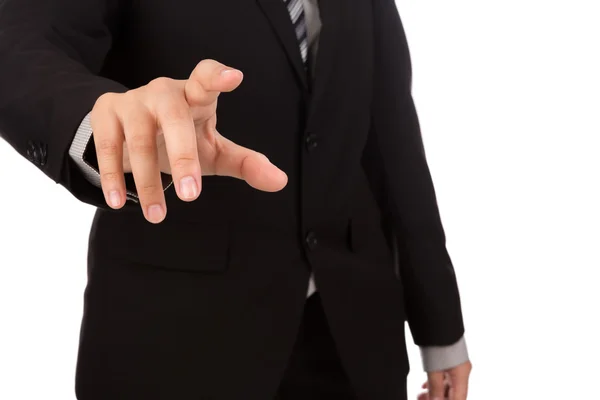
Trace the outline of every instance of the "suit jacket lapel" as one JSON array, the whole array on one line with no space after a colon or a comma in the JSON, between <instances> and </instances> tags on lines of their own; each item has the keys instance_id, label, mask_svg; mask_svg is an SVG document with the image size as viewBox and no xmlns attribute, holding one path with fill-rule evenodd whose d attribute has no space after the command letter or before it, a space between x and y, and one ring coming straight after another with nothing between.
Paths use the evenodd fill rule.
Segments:
<instances>
[{"instance_id":1,"label":"suit jacket lapel","mask_svg":"<svg viewBox=\"0 0 600 400\"><path fill-rule=\"evenodd\" d=\"M294 70L299 80L306 90L308 90L308 79L299 49L299 44L290 17L283 0L256 0L262 9L269 21L274 31L283 47ZM326 2L327 0L322 1Z\"/></svg>"}]
</instances>

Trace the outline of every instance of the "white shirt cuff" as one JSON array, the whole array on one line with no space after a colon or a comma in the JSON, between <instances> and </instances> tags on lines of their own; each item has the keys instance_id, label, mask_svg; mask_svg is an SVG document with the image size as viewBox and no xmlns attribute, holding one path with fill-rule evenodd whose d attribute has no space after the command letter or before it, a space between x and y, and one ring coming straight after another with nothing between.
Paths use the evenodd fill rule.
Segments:
<instances>
[{"instance_id":1,"label":"white shirt cuff","mask_svg":"<svg viewBox=\"0 0 600 400\"><path fill-rule=\"evenodd\" d=\"M93 133L91 126L90 117L91 113L88 113L82 121L76 133L69 150L69 155L78 167L88 182L101 189L101 181L99 171L97 170L84 159L84 155ZM137 203L138 199L137 195L131 191L127 189L127 199Z\"/></svg>"},{"instance_id":2,"label":"white shirt cuff","mask_svg":"<svg viewBox=\"0 0 600 400\"><path fill-rule=\"evenodd\" d=\"M448 346L430 346L421 348L421 352L423 367L426 372L444 371L469 361L469 357L465 338L463 337L457 342Z\"/></svg>"}]
</instances>

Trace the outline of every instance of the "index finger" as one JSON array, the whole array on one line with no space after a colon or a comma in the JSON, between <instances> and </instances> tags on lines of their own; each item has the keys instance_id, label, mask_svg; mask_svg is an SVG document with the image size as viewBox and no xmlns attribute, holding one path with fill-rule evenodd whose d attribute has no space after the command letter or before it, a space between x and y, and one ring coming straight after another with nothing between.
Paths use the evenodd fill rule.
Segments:
<instances>
[{"instance_id":1,"label":"index finger","mask_svg":"<svg viewBox=\"0 0 600 400\"><path fill-rule=\"evenodd\" d=\"M214 60L207 59L200 62L195 68L188 79L185 83L185 96L188 103L191 107L200 106L207 106L213 104L217 99L220 93L225 92L230 92L237 88L241 83L243 78L241 71L235 69L224 65Z\"/></svg>"}]
</instances>

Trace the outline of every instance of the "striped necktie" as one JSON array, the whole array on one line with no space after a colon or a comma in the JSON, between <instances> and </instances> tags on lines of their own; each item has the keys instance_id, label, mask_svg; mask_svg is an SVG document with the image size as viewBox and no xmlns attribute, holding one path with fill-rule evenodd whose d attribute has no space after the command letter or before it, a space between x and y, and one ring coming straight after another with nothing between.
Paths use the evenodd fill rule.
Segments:
<instances>
[{"instance_id":1,"label":"striped necktie","mask_svg":"<svg viewBox=\"0 0 600 400\"><path fill-rule=\"evenodd\" d=\"M308 47L308 43L306 22L302 0L283 0L286 5L295 29L296 36L298 41L302 59L306 69L307 63Z\"/></svg>"}]
</instances>

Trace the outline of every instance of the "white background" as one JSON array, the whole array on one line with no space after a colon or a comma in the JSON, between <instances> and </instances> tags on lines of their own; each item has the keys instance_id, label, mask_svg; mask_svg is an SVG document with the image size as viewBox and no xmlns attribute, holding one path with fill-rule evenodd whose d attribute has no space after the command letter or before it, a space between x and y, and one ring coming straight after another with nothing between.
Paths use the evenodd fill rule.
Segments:
<instances>
[{"instance_id":1,"label":"white background","mask_svg":"<svg viewBox=\"0 0 600 400\"><path fill-rule=\"evenodd\" d=\"M402 0L398 3L413 54L415 97L422 123L427 151L452 254L461 286L468 341L474 365L470 398L475 400L600 398L596 389L600 351L600 297L598 271L600 267L600 165L598 137L600 133L600 25L595 0L416 1ZM73 384L86 266L87 237L93 209L75 200L2 142L0 148L0 398L4 400L74 399ZM420 368L419 354L409 337L412 367L409 392L413 398L424 376Z\"/></svg>"}]
</instances>

